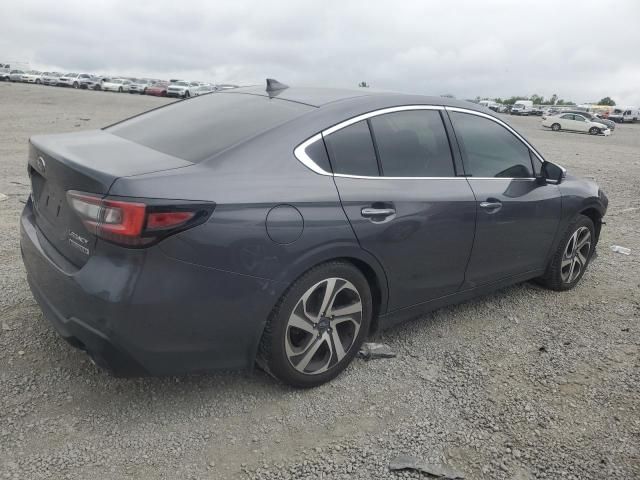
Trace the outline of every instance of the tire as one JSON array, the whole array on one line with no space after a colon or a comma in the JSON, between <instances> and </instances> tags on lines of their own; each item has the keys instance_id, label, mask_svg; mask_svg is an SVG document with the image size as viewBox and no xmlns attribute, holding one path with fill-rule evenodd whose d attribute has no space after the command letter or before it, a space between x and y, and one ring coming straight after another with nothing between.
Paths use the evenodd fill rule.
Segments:
<instances>
[{"instance_id":1,"label":"tire","mask_svg":"<svg viewBox=\"0 0 640 480\"><path fill-rule=\"evenodd\" d=\"M372 315L372 298L368 282L360 270L350 263L342 261L332 261L313 268L297 279L281 297L269 317L261 340L257 363L266 371L277 379L294 387L307 388L318 386L333 379L345 369L356 355L368 333ZM346 313L334 317L333 313L340 310ZM320 311L325 304L325 312Z\"/></svg>"},{"instance_id":2,"label":"tire","mask_svg":"<svg viewBox=\"0 0 640 480\"><path fill-rule=\"evenodd\" d=\"M37 84L41 84L41 80L40 79L36 79L35 83Z\"/></svg>"},{"instance_id":3,"label":"tire","mask_svg":"<svg viewBox=\"0 0 640 480\"><path fill-rule=\"evenodd\" d=\"M551 129L556 132L560 130L561 128L560 124L556 123L554 123L553 125L552 123Z\"/></svg>"},{"instance_id":4,"label":"tire","mask_svg":"<svg viewBox=\"0 0 640 480\"><path fill-rule=\"evenodd\" d=\"M593 135L597 135L601 133L600 129L596 127L591 127L589 131L590 134Z\"/></svg>"},{"instance_id":5,"label":"tire","mask_svg":"<svg viewBox=\"0 0 640 480\"><path fill-rule=\"evenodd\" d=\"M122 93L123 92L123 88L121 87L119 87L118 90L119 93Z\"/></svg>"},{"instance_id":6,"label":"tire","mask_svg":"<svg viewBox=\"0 0 640 480\"><path fill-rule=\"evenodd\" d=\"M74 89L78 89L79 87L79 86L78 82L74 82L72 86L73 86Z\"/></svg>"},{"instance_id":7,"label":"tire","mask_svg":"<svg viewBox=\"0 0 640 480\"><path fill-rule=\"evenodd\" d=\"M186 99L190 98L190 92L188 91L186 91L183 98Z\"/></svg>"},{"instance_id":8,"label":"tire","mask_svg":"<svg viewBox=\"0 0 640 480\"><path fill-rule=\"evenodd\" d=\"M538 279L538 283L552 290L565 291L574 288L583 276L588 266L596 245L595 236L595 228L592 220L584 215L578 215L568 227L556 251L551 259L544 275ZM579 267L579 273L575 273L575 267Z\"/></svg>"}]
</instances>

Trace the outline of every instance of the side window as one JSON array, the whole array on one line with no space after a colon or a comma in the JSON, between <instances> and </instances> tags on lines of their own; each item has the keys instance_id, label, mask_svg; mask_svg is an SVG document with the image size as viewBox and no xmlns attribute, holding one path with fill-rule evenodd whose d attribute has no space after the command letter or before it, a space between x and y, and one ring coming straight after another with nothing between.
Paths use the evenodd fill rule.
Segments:
<instances>
[{"instance_id":1,"label":"side window","mask_svg":"<svg viewBox=\"0 0 640 480\"><path fill-rule=\"evenodd\" d=\"M339 130L325 137L325 141L331 160L334 173L364 176L377 176L379 175L376 157L372 139L368 125L366 121L361 121Z\"/></svg>"},{"instance_id":2,"label":"side window","mask_svg":"<svg viewBox=\"0 0 640 480\"><path fill-rule=\"evenodd\" d=\"M450 112L451 118L457 138L464 155L465 174L475 177L491 177L524 178L533 177L532 164L528 147L508 130L494 121L476 115L454 112Z\"/></svg>"},{"instance_id":3,"label":"side window","mask_svg":"<svg viewBox=\"0 0 640 480\"><path fill-rule=\"evenodd\" d=\"M585 122L585 118L583 116L579 115L574 115L574 118L576 121Z\"/></svg>"},{"instance_id":4,"label":"side window","mask_svg":"<svg viewBox=\"0 0 640 480\"><path fill-rule=\"evenodd\" d=\"M321 137L320 139L314 142L305 148L305 152L310 159L326 172L330 172L332 171L325 145Z\"/></svg>"},{"instance_id":5,"label":"side window","mask_svg":"<svg viewBox=\"0 0 640 480\"><path fill-rule=\"evenodd\" d=\"M389 177L447 177L455 175L450 147L445 129L439 112L432 110L414 110L384 114L370 119L371 125L379 156L383 175Z\"/></svg>"},{"instance_id":6,"label":"side window","mask_svg":"<svg viewBox=\"0 0 640 480\"><path fill-rule=\"evenodd\" d=\"M568 120L572 120L574 119L574 115L569 114L565 114L560 117L560 118Z\"/></svg>"}]
</instances>

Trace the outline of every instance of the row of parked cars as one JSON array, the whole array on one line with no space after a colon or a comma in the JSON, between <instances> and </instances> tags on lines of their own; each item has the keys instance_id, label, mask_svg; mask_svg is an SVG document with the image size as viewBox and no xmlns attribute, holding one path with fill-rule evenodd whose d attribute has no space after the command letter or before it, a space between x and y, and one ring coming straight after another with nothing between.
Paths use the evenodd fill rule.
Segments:
<instances>
[{"instance_id":1,"label":"row of parked cars","mask_svg":"<svg viewBox=\"0 0 640 480\"><path fill-rule=\"evenodd\" d=\"M83 73L42 72L33 70L27 71L9 68L0 64L0 80L15 82L20 82L54 86L61 86L79 89L102 90L123 93L134 93L159 96L186 98L205 94L223 89L236 88L236 86L227 84L219 85L203 82L181 80L177 79L166 81L156 79L140 78L114 78Z\"/></svg>"}]
</instances>

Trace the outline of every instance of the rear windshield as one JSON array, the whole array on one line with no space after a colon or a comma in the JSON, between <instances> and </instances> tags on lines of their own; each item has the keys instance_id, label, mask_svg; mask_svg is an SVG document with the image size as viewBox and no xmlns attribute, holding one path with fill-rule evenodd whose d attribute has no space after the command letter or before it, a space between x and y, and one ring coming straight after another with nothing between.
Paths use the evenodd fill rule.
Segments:
<instances>
[{"instance_id":1,"label":"rear windshield","mask_svg":"<svg viewBox=\"0 0 640 480\"><path fill-rule=\"evenodd\" d=\"M107 128L110 133L170 155L196 163L211 157L225 149L293 119L315 109L307 105L255 95L228 93L214 93L187 101L177 102Z\"/></svg>"}]
</instances>

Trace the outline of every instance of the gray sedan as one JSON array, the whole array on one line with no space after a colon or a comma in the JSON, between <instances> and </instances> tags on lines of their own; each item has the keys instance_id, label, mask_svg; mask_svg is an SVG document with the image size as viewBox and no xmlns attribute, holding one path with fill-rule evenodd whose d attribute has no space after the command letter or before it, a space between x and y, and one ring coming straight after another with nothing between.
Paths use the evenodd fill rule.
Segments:
<instances>
[{"instance_id":1,"label":"gray sedan","mask_svg":"<svg viewBox=\"0 0 640 480\"><path fill-rule=\"evenodd\" d=\"M599 238L609 200L593 181L573 176L544 156L503 119L474 104L446 98L332 89L291 88L270 79L266 86L221 91L164 106L100 130L31 137L28 163L32 192L21 217L21 248L31 290L46 316L69 343L89 353L97 364L119 375L172 374L221 368L251 368L256 362L277 379L298 387L312 387L332 379L348 366L369 334L429 311L531 279L557 292L572 289L584 277Z\"/></svg>"}]
</instances>

